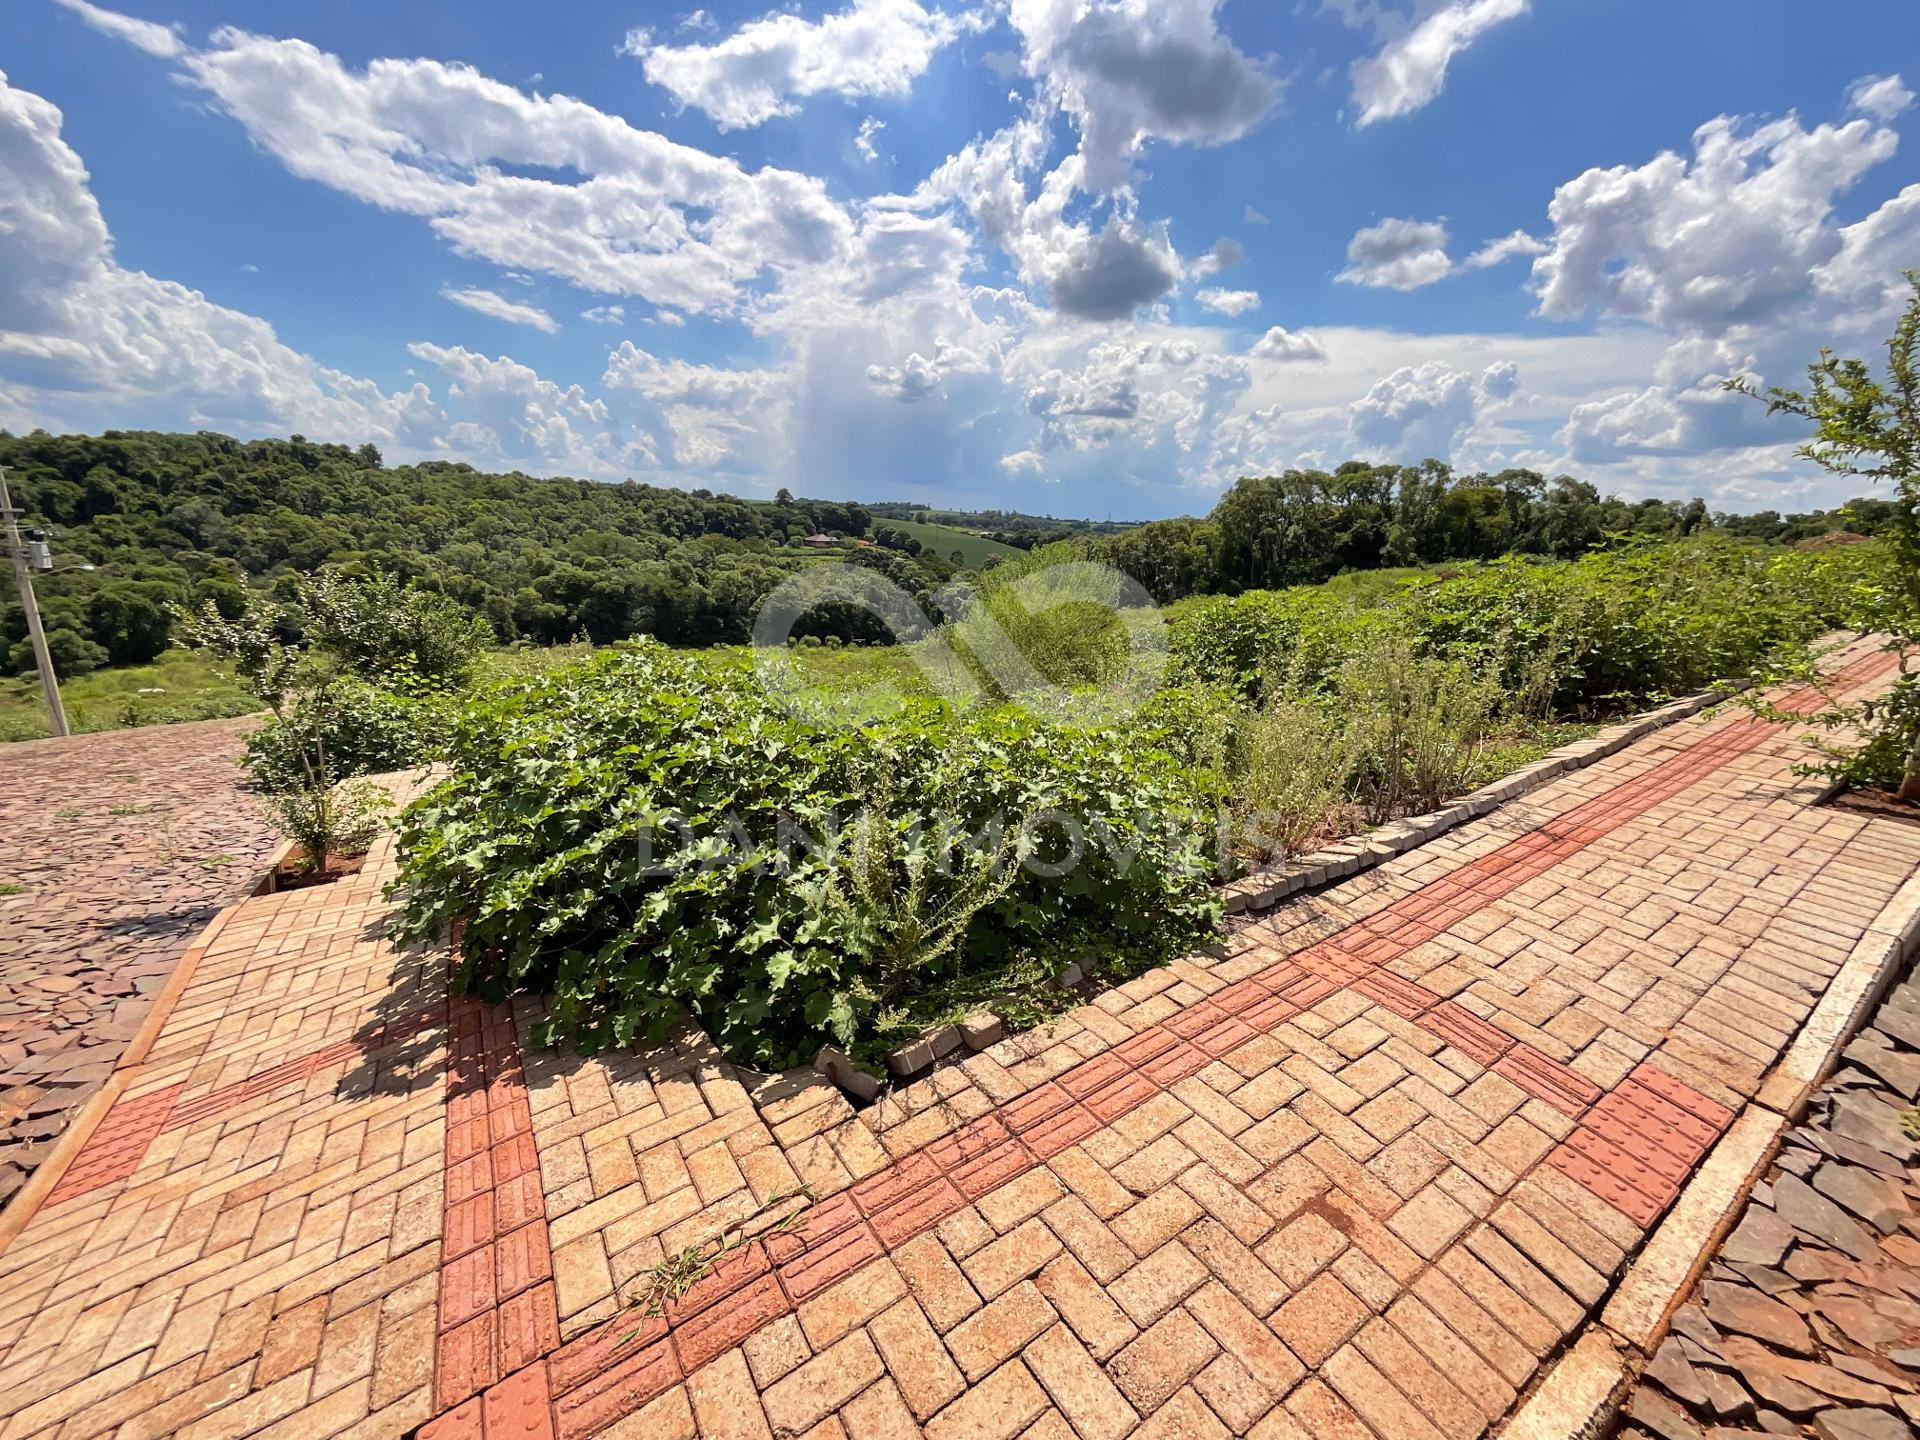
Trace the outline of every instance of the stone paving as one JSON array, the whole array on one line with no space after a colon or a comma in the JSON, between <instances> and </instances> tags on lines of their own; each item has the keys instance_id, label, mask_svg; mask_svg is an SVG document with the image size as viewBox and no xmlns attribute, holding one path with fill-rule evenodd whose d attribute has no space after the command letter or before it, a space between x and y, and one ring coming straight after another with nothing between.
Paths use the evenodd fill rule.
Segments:
<instances>
[{"instance_id":1,"label":"stone paving","mask_svg":"<svg viewBox=\"0 0 1920 1440\"><path fill-rule=\"evenodd\" d=\"M1492 1428L1582 1325L1713 1141L1748 1101L1853 947L1920 863L1920 829L1820 806L1793 736L1735 712L1685 721L1345 884L1286 904L1217 947L1131 981L1041 1030L1007 1039L856 1114L824 1081L737 1071L691 1030L665 1050L591 1058L521 1049L538 1002L491 1007L444 993L445 953L397 952L382 938L388 846L340 885L245 901L192 954L179 1005L60 1180L0 1257L0 1437L95 1434L740 1437L1097 1437L1250 1435L1262 1440L1467 1440ZM1863 642L1832 661L1845 688L1883 685L1891 659Z\"/></svg>"},{"instance_id":2,"label":"stone paving","mask_svg":"<svg viewBox=\"0 0 1920 1440\"><path fill-rule=\"evenodd\" d=\"M0 886L20 886L20 893L0 895L0 1204L18 1190L66 1126L68 1115L102 1084L187 944L220 910L250 889L277 840L244 789L236 763L252 719L147 728L0 746Z\"/></svg>"},{"instance_id":3,"label":"stone paving","mask_svg":"<svg viewBox=\"0 0 1920 1440\"><path fill-rule=\"evenodd\" d=\"M1920 1145L1903 1121L1920 1097L1920 985L1910 979L1893 993L1843 1055L1841 1067L1816 1099L1806 1123L1795 1129L1657 1351L1620 1427L1625 1440L1702 1440L1706 1437L1811 1432L1823 1440L1911 1440L1910 1422L1920 1422L1920 1185L1916 1181Z\"/></svg>"}]
</instances>

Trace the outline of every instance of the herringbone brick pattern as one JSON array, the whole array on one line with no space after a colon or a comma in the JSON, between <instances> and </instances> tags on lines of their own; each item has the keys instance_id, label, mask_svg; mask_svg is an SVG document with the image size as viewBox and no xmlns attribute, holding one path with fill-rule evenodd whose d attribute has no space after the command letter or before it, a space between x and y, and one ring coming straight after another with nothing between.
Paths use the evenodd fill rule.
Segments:
<instances>
[{"instance_id":1,"label":"herringbone brick pattern","mask_svg":"<svg viewBox=\"0 0 1920 1440\"><path fill-rule=\"evenodd\" d=\"M1250 923L1215 951L1175 962L855 1113L822 1082L738 1073L692 1031L661 1052L590 1059L520 1049L538 1007L444 999L444 956L398 955L381 938L380 864L346 885L248 903L210 948L152 1056L47 1203L0 1260L0 1436L189 1433L637 1436L1032 1436L1470 1437L1485 1432L1585 1317L1801 1024L1842 960L1920 861L1914 829L1812 806L1815 786L1791 776L1795 739L1746 718L1688 721L1360 878ZM656 1315L632 1305L662 1260L726 1236L720 1264ZM1879 684L1886 660L1863 645L1844 658L1849 683Z\"/></svg>"}]
</instances>

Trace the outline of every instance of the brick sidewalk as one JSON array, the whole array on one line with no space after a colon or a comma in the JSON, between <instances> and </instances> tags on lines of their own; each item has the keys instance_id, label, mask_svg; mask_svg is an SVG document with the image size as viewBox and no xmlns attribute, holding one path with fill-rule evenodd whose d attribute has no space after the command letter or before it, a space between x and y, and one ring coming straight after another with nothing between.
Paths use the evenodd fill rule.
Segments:
<instances>
[{"instance_id":1,"label":"brick sidewalk","mask_svg":"<svg viewBox=\"0 0 1920 1440\"><path fill-rule=\"evenodd\" d=\"M101 1086L185 948L219 911L249 891L279 840L247 790L238 762L254 718L147 728L0 745L0 883L21 886L21 894L0 898L0 1205L12 1197L64 1132L69 1115Z\"/></svg>"},{"instance_id":2,"label":"brick sidewalk","mask_svg":"<svg viewBox=\"0 0 1920 1440\"><path fill-rule=\"evenodd\" d=\"M444 955L396 953L381 937L384 848L360 879L242 904L206 947L157 1045L0 1263L0 1436L334 1434L695 1436L1035 1436L1474 1437L1496 1421L1584 1318L1799 1027L1853 945L1920 862L1920 830L1812 805L1818 786L1791 776L1792 737L1749 718L1688 720L1355 880L1284 906L1224 947L1143 976L1040 1031L1010 1039L855 1116L824 1083L742 1075L692 1032L664 1052L590 1059L520 1050L536 1002L491 1008L443 994ZM725 1234L732 1245L719 1267L651 1318L628 1305L663 1259ZM1855 687L1882 684L1888 657L1858 645L1840 660Z\"/></svg>"}]
</instances>

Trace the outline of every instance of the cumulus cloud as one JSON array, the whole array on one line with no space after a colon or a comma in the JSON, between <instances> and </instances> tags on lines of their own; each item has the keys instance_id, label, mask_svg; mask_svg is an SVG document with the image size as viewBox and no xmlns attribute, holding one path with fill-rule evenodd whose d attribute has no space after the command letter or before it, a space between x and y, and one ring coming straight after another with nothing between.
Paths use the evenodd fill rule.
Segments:
<instances>
[{"instance_id":1,"label":"cumulus cloud","mask_svg":"<svg viewBox=\"0 0 1920 1440\"><path fill-rule=\"evenodd\" d=\"M1203 277L1213 275L1243 262L1246 258L1244 248L1229 236L1218 239L1207 253L1194 263L1193 270L1195 274Z\"/></svg>"},{"instance_id":2,"label":"cumulus cloud","mask_svg":"<svg viewBox=\"0 0 1920 1440\"><path fill-rule=\"evenodd\" d=\"M605 294L634 295L691 312L731 312L759 280L831 257L849 242L854 224L817 178L770 167L753 172L564 96L530 96L467 67L428 60L377 60L358 71L304 41L271 39L223 28L209 47L180 57L184 75L290 172L387 210L421 217L457 251L511 268L553 275Z\"/></svg>"},{"instance_id":3,"label":"cumulus cloud","mask_svg":"<svg viewBox=\"0 0 1920 1440\"><path fill-rule=\"evenodd\" d=\"M0 277L0 390L6 423L89 429L152 422L243 431L296 430L316 436L406 444L438 419L424 387L390 395L371 382L331 369L284 345L265 321L210 301L197 291L120 266L84 165L62 136L62 112L41 97L15 88L0 73Z\"/></svg>"},{"instance_id":4,"label":"cumulus cloud","mask_svg":"<svg viewBox=\"0 0 1920 1440\"><path fill-rule=\"evenodd\" d=\"M1163 226L1145 226L1114 215L1100 231L1081 238L1053 271L1048 282L1055 307L1070 315L1087 320L1106 321L1122 319L1169 292L1181 279L1181 267Z\"/></svg>"},{"instance_id":5,"label":"cumulus cloud","mask_svg":"<svg viewBox=\"0 0 1920 1440\"><path fill-rule=\"evenodd\" d=\"M136 18L92 4L87 0L56 0L57 4L79 16L89 26L158 58L175 58L187 48L175 28Z\"/></svg>"},{"instance_id":6,"label":"cumulus cloud","mask_svg":"<svg viewBox=\"0 0 1920 1440\"><path fill-rule=\"evenodd\" d=\"M1128 184L1136 156L1152 140L1212 146L1243 137L1271 112L1282 89L1265 64L1245 54L1217 27L1218 0L1012 0L1008 18L1022 37L1024 67L1078 123L1087 185L1104 192Z\"/></svg>"},{"instance_id":7,"label":"cumulus cloud","mask_svg":"<svg viewBox=\"0 0 1920 1440\"><path fill-rule=\"evenodd\" d=\"M1519 390L1518 368L1511 362L1495 362L1476 376L1435 360L1413 367L1403 367L1377 381L1349 410L1349 427L1354 443L1365 454L1388 460L1408 461L1452 455L1463 436L1485 415L1512 398Z\"/></svg>"},{"instance_id":8,"label":"cumulus cloud","mask_svg":"<svg viewBox=\"0 0 1920 1440\"><path fill-rule=\"evenodd\" d=\"M1871 77L1852 86L1845 103L1856 119L1807 127L1796 115L1765 123L1721 115L1696 129L1690 158L1666 152L1643 164L1591 170L1558 188L1548 212L1554 228L1533 266L1531 282L1541 314L1564 321L1589 316L1644 324L1669 338L1652 381L1574 404L1556 437L1575 463L1631 465L1642 457L1776 454L1795 437L1790 427L1723 389L1730 376L1790 381L1824 344L1848 354L1875 349L1906 291L1901 272L1920 251L1920 186L1907 187L1850 225L1835 215L1836 200L1895 152L1898 137L1876 117L1901 112L1903 87L1889 77Z\"/></svg>"},{"instance_id":9,"label":"cumulus cloud","mask_svg":"<svg viewBox=\"0 0 1920 1440\"><path fill-rule=\"evenodd\" d=\"M669 92L681 106L706 111L720 130L748 128L798 111L798 100L825 93L853 97L904 97L937 51L975 21L928 10L914 0L856 0L846 9L813 22L791 13L774 13L748 23L732 34L711 44L662 45L647 29L630 30L619 50L640 60L647 80Z\"/></svg>"},{"instance_id":10,"label":"cumulus cloud","mask_svg":"<svg viewBox=\"0 0 1920 1440\"><path fill-rule=\"evenodd\" d=\"M625 310L623 306L615 304L590 307L580 312L581 318L598 325L617 325L623 323L625 318Z\"/></svg>"},{"instance_id":11,"label":"cumulus cloud","mask_svg":"<svg viewBox=\"0 0 1920 1440\"><path fill-rule=\"evenodd\" d=\"M1236 317L1259 306L1261 302L1259 292L1251 290L1230 290L1219 288L1204 288L1195 293L1195 299L1203 307L1231 317Z\"/></svg>"},{"instance_id":12,"label":"cumulus cloud","mask_svg":"<svg viewBox=\"0 0 1920 1440\"><path fill-rule=\"evenodd\" d=\"M866 373L867 382L883 394L903 403L915 403L938 395L943 377L938 364L914 352L899 366L870 365Z\"/></svg>"},{"instance_id":13,"label":"cumulus cloud","mask_svg":"<svg viewBox=\"0 0 1920 1440\"><path fill-rule=\"evenodd\" d=\"M1530 0L1455 0L1436 9L1388 41L1379 52L1356 63L1352 72L1352 98L1361 109L1356 122L1360 127L1413 112L1432 102L1442 91L1449 66L1458 55L1493 27L1527 13Z\"/></svg>"},{"instance_id":14,"label":"cumulus cloud","mask_svg":"<svg viewBox=\"0 0 1920 1440\"><path fill-rule=\"evenodd\" d=\"M1045 460L1039 453L1029 450L1007 454L999 462L1000 468L1011 475L1038 474L1045 468Z\"/></svg>"},{"instance_id":15,"label":"cumulus cloud","mask_svg":"<svg viewBox=\"0 0 1920 1440\"><path fill-rule=\"evenodd\" d=\"M867 162L874 162L880 157L875 141L879 132L885 128L885 122L869 115L861 122L855 137L854 144L857 151Z\"/></svg>"},{"instance_id":16,"label":"cumulus cloud","mask_svg":"<svg viewBox=\"0 0 1920 1440\"><path fill-rule=\"evenodd\" d=\"M1390 218L1356 232L1347 249L1348 267L1337 275L1337 280L1362 286L1411 290L1445 279L1453 270L1446 248L1449 236L1443 223Z\"/></svg>"},{"instance_id":17,"label":"cumulus cloud","mask_svg":"<svg viewBox=\"0 0 1920 1440\"><path fill-rule=\"evenodd\" d=\"M1542 315L1564 320L1595 312L1681 331L1765 322L1820 301L1824 268L1838 261L1846 269L1849 236L1860 228L1836 225L1833 204L1871 168L1894 155L1896 134L1866 118L1806 128L1793 116L1759 125L1722 115L1696 129L1691 159L1668 151L1641 165L1592 169L1559 187L1548 208L1552 231L1532 267L1532 283Z\"/></svg>"},{"instance_id":18,"label":"cumulus cloud","mask_svg":"<svg viewBox=\"0 0 1920 1440\"><path fill-rule=\"evenodd\" d=\"M1248 350L1249 354L1257 358L1276 361L1324 360L1326 352L1321 342L1311 335L1301 332L1291 332L1280 326L1273 326Z\"/></svg>"},{"instance_id":19,"label":"cumulus cloud","mask_svg":"<svg viewBox=\"0 0 1920 1440\"><path fill-rule=\"evenodd\" d=\"M559 327L550 314L536 306L513 301L491 290L481 287L457 288L447 284L440 291L443 298L481 314L510 323L532 327L550 334L556 332Z\"/></svg>"},{"instance_id":20,"label":"cumulus cloud","mask_svg":"<svg viewBox=\"0 0 1920 1440\"><path fill-rule=\"evenodd\" d=\"M1886 123L1905 111L1913 102L1913 94L1898 75L1861 77L1848 89L1846 100L1849 109Z\"/></svg>"}]
</instances>

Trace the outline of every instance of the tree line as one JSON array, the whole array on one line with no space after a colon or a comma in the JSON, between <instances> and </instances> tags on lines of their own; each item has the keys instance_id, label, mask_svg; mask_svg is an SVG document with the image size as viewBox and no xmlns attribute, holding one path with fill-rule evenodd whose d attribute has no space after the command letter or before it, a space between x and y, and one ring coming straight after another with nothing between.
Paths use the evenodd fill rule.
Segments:
<instances>
[{"instance_id":1,"label":"tree line","mask_svg":"<svg viewBox=\"0 0 1920 1440\"><path fill-rule=\"evenodd\" d=\"M0 435L0 454L28 523L53 527L62 562L98 567L42 577L38 590L62 673L151 661L171 643L175 605L239 615L248 587L263 587L298 617L295 576L328 568L394 574L456 601L502 639L552 643L583 636L600 643L646 633L676 646L744 642L764 595L814 557L800 542L812 534L878 539L834 555L877 569L923 600L962 568L958 558L919 547L886 520L924 519L993 533L1023 549L1070 536L1142 581L1160 599L1316 582L1346 570L1483 558L1513 552L1570 558L1615 532L1680 536L1711 525L1758 539L1794 539L1835 527L1836 515L1709 517L1704 502L1621 501L1567 475L1550 480L1528 470L1462 475L1433 460L1412 467L1360 464L1240 480L1206 516L1136 524L1064 521L1006 511L968 512L797 498L784 489L771 502L652 486L486 473L456 462L387 466L376 448L320 444L301 437L243 442L221 435L110 431L100 436ZM814 613L801 631L854 641L887 639L877 622L848 606ZM0 672L30 669L23 617L10 595L0 605ZM1885 521L1869 500L1848 511L1846 523L1866 534Z\"/></svg>"}]
</instances>

